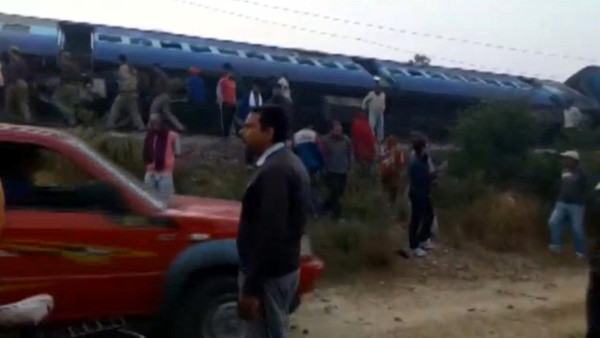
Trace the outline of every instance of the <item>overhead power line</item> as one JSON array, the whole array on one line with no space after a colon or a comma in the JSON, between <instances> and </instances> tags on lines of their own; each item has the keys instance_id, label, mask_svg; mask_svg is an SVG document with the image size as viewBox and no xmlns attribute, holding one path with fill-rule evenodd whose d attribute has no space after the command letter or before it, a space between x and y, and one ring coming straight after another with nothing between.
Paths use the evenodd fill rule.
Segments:
<instances>
[{"instance_id":1,"label":"overhead power line","mask_svg":"<svg viewBox=\"0 0 600 338\"><path fill-rule=\"evenodd\" d=\"M318 30L297 25L267 20L249 15L204 4L188 0L172 0L172 1L188 5L207 10L261 23L309 33L334 38L348 40L375 46L394 51L414 55L423 53L420 52L399 48L398 47L363 38ZM557 80L558 76L553 76L537 73L529 73L515 70L492 67L485 65L468 62L451 58L429 55L436 61L443 61L459 67L463 67L497 73L519 75L530 77L549 78Z\"/></svg>"},{"instance_id":2,"label":"overhead power line","mask_svg":"<svg viewBox=\"0 0 600 338\"><path fill-rule=\"evenodd\" d=\"M360 26L368 28L386 31L432 39L443 40L456 43L469 44L481 47L535 55L581 61L593 63L599 63L599 59L597 58L541 51L498 44L468 39L423 32L371 23L354 20L312 12L275 5L267 4L252 0L228 0L235 2L276 10L283 11L295 14L351 25Z\"/></svg>"}]
</instances>

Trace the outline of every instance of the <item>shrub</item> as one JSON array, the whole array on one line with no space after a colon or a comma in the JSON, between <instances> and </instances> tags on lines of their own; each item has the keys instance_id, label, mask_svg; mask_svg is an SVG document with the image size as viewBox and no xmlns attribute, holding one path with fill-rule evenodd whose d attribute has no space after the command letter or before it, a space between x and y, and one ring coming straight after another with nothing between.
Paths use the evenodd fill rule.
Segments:
<instances>
[{"instance_id":1,"label":"shrub","mask_svg":"<svg viewBox=\"0 0 600 338\"><path fill-rule=\"evenodd\" d=\"M516 177L515 188L526 193L532 194L539 198L545 202L554 201L557 195L560 185L561 163L560 158L556 154L542 153L533 153L532 151L523 163L523 166L515 176Z\"/></svg>"},{"instance_id":2,"label":"shrub","mask_svg":"<svg viewBox=\"0 0 600 338\"><path fill-rule=\"evenodd\" d=\"M393 216L391 208L388 200L385 196L380 183L376 177L368 178L361 177L355 173L351 173L349 177L346 192L342 201L343 211L342 218L364 222L366 226L371 227L380 224L387 224Z\"/></svg>"},{"instance_id":3,"label":"shrub","mask_svg":"<svg viewBox=\"0 0 600 338\"><path fill-rule=\"evenodd\" d=\"M370 227L361 222L352 221L342 224L333 224L318 222L310 226L308 230L316 254L322 258L327 264L326 274L331 277L341 277L353 272L357 272L363 269L380 269L389 267L393 260L395 246L388 231L389 227L383 225Z\"/></svg>"},{"instance_id":4,"label":"shrub","mask_svg":"<svg viewBox=\"0 0 600 338\"><path fill-rule=\"evenodd\" d=\"M595 149L600 142L600 128L594 129L588 126L583 126L576 129L562 130L560 134L555 138L554 147L561 151L573 149L583 149L588 150Z\"/></svg>"},{"instance_id":5,"label":"shrub","mask_svg":"<svg viewBox=\"0 0 600 338\"><path fill-rule=\"evenodd\" d=\"M514 175L519 172L530 151L536 145L538 138L538 125L534 117L529 113L524 105L510 104L489 103L474 107L460 114L460 118L455 133L455 140L460 150L454 157L455 163L452 174L465 176L474 171L482 173L487 182L498 184L503 184L513 179Z\"/></svg>"},{"instance_id":6,"label":"shrub","mask_svg":"<svg viewBox=\"0 0 600 338\"><path fill-rule=\"evenodd\" d=\"M242 168L233 167L226 170L212 166L207 166L194 171L190 176L176 176L175 183L177 191L182 194L187 194L207 197L237 200L241 200L249 178L248 172Z\"/></svg>"},{"instance_id":7,"label":"shrub","mask_svg":"<svg viewBox=\"0 0 600 338\"><path fill-rule=\"evenodd\" d=\"M458 207L468 205L491 192L492 187L485 182L484 175L481 171L477 172L472 172L470 175L462 177L458 176L442 176L439 180L439 186L433 188L433 198L436 207L445 209Z\"/></svg>"},{"instance_id":8,"label":"shrub","mask_svg":"<svg viewBox=\"0 0 600 338\"><path fill-rule=\"evenodd\" d=\"M115 137L91 128L77 128L72 131L72 133L117 165L138 177L143 177L145 170L143 159L143 140L132 136L127 136Z\"/></svg>"},{"instance_id":9,"label":"shrub","mask_svg":"<svg viewBox=\"0 0 600 338\"><path fill-rule=\"evenodd\" d=\"M494 192L482 196L468 205L445 212L444 226L440 228L442 235L452 244L456 246L463 246L465 242L478 244L488 249L500 251L525 251L538 247L542 243L547 243L547 229L546 222L548 211L532 196L511 192L498 193Z\"/></svg>"}]
</instances>

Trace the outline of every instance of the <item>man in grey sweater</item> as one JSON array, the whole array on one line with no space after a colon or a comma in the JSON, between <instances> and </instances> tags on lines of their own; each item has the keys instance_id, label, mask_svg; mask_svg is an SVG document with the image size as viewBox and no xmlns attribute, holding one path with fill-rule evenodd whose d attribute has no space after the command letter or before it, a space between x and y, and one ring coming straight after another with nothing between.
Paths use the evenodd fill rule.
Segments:
<instances>
[{"instance_id":1,"label":"man in grey sweater","mask_svg":"<svg viewBox=\"0 0 600 338\"><path fill-rule=\"evenodd\" d=\"M246 320L244 338L283 338L289 335L289 311L299 283L300 247L301 240L307 220L309 177L300 159L285 145L288 133L288 121L281 107L266 105L250 113L245 122L242 134L247 147L258 156L257 169L251 178L243 197L237 244L240 263L239 286L239 312L241 319Z\"/></svg>"},{"instance_id":2,"label":"man in grey sweater","mask_svg":"<svg viewBox=\"0 0 600 338\"><path fill-rule=\"evenodd\" d=\"M341 205L340 200L344 193L347 181L348 174L352 165L352 144L349 138L343 134L343 129L340 121L333 121L331 132L323 138L323 154L326 174L325 178L327 187L329 191L329 195L323 207L325 212L331 212L333 217L337 219L341 216Z\"/></svg>"},{"instance_id":3,"label":"man in grey sweater","mask_svg":"<svg viewBox=\"0 0 600 338\"><path fill-rule=\"evenodd\" d=\"M585 257L584 219L586 187L586 178L579 164L579 155L577 151L568 151L561 154L561 156L565 161L566 167L562 174L562 181L558 200L552 213L549 220L549 224L551 232L551 241L550 250L556 252L561 251L562 247L561 230L564 223L569 221L573 234L575 245L576 256L581 259Z\"/></svg>"}]
</instances>

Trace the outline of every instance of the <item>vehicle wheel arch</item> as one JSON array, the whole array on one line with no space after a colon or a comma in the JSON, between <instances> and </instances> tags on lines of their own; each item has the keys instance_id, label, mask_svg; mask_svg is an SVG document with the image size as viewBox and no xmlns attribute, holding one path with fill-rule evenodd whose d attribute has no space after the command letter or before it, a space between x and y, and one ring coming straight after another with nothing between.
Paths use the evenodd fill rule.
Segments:
<instances>
[{"instance_id":1,"label":"vehicle wheel arch","mask_svg":"<svg viewBox=\"0 0 600 338\"><path fill-rule=\"evenodd\" d=\"M196 244L188 248L179 254L172 262L165 276L165 281L162 300L158 315L161 322L168 326L164 321L170 321L185 298L186 291L190 289L198 282L211 276L221 276L225 275L236 276L239 263L237 252L236 240L231 239L215 240Z\"/></svg>"}]
</instances>

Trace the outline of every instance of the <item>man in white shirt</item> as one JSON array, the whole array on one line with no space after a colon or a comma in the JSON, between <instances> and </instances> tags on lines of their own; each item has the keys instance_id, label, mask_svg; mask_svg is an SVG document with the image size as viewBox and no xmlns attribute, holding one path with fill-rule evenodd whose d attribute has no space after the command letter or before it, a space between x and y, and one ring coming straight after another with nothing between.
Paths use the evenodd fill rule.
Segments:
<instances>
[{"instance_id":1,"label":"man in white shirt","mask_svg":"<svg viewBox=\"0 0 600 338\"><path fill-rule=\"evenodd\" d=\"M292 101L290 84L285 75L283 75L278 79L277 83L280 87L282 91L282 95L287 98L291 103Z\"/></svg>"},{"instance_id":2,"label":"man in white shirt","mask_svg":"<svg viewBox=\"0 0 600 338\"><path fill-rule=\"evenodd\" d=\"M362 108L368 112L369 119L369 123L379 143L383 142L385 136L384 133L384 116L386 105L386 97L384 92L382 91L379 77L375 77L375 88L367 94L362 103Z\"/></svg>"},{"instance_id":3,"label":"man in white shirt","mask_svg":"<svg viewBox=\"0 0 600 338\"><path fill-rule=\"evenodd\" d=\"M574 128L578 128L582 122L583 117L579 109L575 106L575 102L571 98L567 103L566 107L563 112L564 120L564 128L567 129Z\"/></svg>"}]
</instances>

